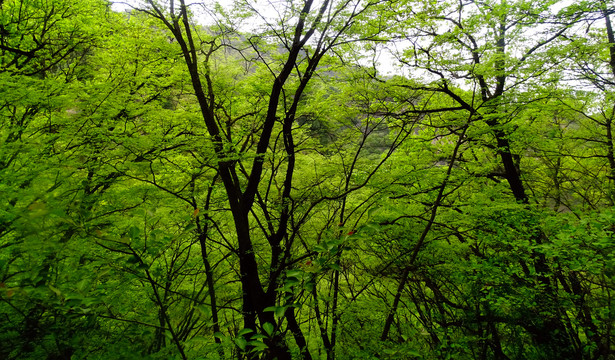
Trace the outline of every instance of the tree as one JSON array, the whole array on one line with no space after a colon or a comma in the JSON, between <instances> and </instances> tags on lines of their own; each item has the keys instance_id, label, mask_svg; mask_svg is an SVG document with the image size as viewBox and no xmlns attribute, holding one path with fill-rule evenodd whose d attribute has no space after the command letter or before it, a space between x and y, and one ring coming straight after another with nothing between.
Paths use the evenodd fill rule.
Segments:
<instances>
[{"instance_id":1,"label":"tree","mask_svg":"<svg viewBox=\"0 0 615 360\"><path fill-rule=\"evenodd\" d=\"M224 186L235 228L243 298L242 311L245 329L267 331L266 324L272 324L276 330L280 325L268 309L277 305L277 290L287 269L294 263L292 251L296 232L301 223L291 225L294 202L292 192L298 152L294 124L306 90L326 54L339 45L354 41L352 34L355 22L376 3L370 2L324 2L315 8L316 4L309 0L286 14L282 28L271 27L270 32L282 46L281 54L266 54L261 47L265 42L257 37L248 38L251 49L239 52L243 57L256 56L271 74L266 77L271 85L259 102L264 101L263 111L236 112L232 110L234 99L226 99L217 92L216 77L213 72L216 52L220 49L234 47L233 43L224 43L225 28L213 29L209 36L192 25L188 6L184 1L167 3L167 7L150 1L147 8L140 9L155 18L170 31L181 49L216 157L215 168L220 180ZM269 262L264 268L268 276L266 280L260 277L262 266L258 265L255 235L250 226L255 220L260 224L258 213L264 218L263 234L268 246ZM269 357L290 358L289 350L280 337L281 333L277 332L266 341ZM292 313L288 312L286 316L298 346L309 357L305 349L306 343ZM236 122L249 118L256 126L246 134L235 132ZM279 195L273 207L266 202L271 184L280 181ZM265 167L268 156L273 156L275 167L268 171ZM276 152L280 136L283 155ZM203 36L208 37L200 44L197 39ZM346 186L345 193L351 190Z\"/></svg>"},{"instance_id":2,"label":"tree","mask_svg":"<svg viewBox=\"0 0 615 360\"><path fill-rule=\"evenodd\" d=\"M486 153L493 159L497 156L499 163L494 172L476 175L505 179L514 201L529 209L530 197L522 175L526 148L521 135L526 128L522 117L537 102L553 96L549 91L557 86L555 75L549 70L556 67L557 59L554 47L558 40L580 20L580 16L572 16L565 22L550 27L545 20L554 16L549 9L551 2L471 2L466 4L450 3L422 3L411 11L412 16L396 30L410 45L400 57L400 61L411 69L422 70L421 74L430 81L428 85L404 84L399 85L414 90L419 89L448 96L454 104L448 107L434 104L427 110L414 110L413 113L461 112L468 114L470 126L465 141L478 151ZM535 252L527 259L521 259L522 267L532 266L540 290L533 295L540 308L550 309L545 313L532 312L532 317L542 319L533 324L519 324L526 330L545 357L561 356L568 357L578 356L579 350L566 333L571 331L558 314L557 285L544 255ZM528 225L534 235L531 239L533 246L540 246L549 241L537 225L532 225ZM505 356L498 344L491 347L495 357ZM490 333L494 343L499 342L495 327ZM465 152L461 153L459 161L466 161ZM544 30L536 32L535 27L543 25ZM385 327L383 338L389 329Z\"/></svg>"},{"instance_id":3,"label":"tree","mask_svg":"<svg viewBox=\"0 0 615 360\"><path fill-rule=\"evenodd\" d=\"M0 203L0 293L2 356L9 358L78 358L87 357L261 359L451 358L462 359L550 358L607 358L612 352L611 210L610 88L609 4L572 4L555 13L555 3L495 2L445 3L369 1L284 2L274 18L257 3L240 2L233 11L188 1L145 2L129 12L115 13L104 3L53 0L1 3L0 190L8 195ZM375 62L378 48L403 48L396 56L404 75L383 76ZM574 49L575 56L566 57L561 48ZM568 79L585 80L584 88Z\"/></svg>"}]
</instances>

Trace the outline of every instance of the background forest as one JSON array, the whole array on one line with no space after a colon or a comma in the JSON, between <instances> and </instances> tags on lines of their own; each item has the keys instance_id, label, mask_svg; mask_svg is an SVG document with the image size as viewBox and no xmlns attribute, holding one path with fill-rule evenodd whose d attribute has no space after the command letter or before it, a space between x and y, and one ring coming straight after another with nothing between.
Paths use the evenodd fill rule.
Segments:
<instances>
[{"instance_id":1,"label":"background forest","mask_svg":"<svg viewBox=\"0 0 615 360\"><path fill-rule=\"evenodd\" d=\"M259 3L243 0L227 7L211 2L155 0L132 3L129 11L116 12L106 0L0 0L0 359L615 359L615 146L615 36L611 20L615 7L613 1L497 0L279 0Z\"/></svg>"}]
</instances>

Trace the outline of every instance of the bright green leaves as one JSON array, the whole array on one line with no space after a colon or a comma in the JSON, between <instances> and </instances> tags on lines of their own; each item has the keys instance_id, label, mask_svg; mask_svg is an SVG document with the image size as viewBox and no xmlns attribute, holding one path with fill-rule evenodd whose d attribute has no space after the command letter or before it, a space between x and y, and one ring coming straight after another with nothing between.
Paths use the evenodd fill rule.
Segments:
<instances>
[{"instance_id":1,"label":"bright green leaves","mask_svg":"<svg viewBox=\"0 0 615 360\"><path fill-rule=\"evenodd\" d=\"M234 338L232 338L232 342L242 353L249 354L260 354L269 348L264 342L263 339L271 338L274 334L274 326L270 323L264 323L262 327L262 333L255 333L253 329L245 328L239 330ZM221 333L216 333L215 336L220 339L230 343L231 338Z\"/></svg>"},{"instance_id":2,"label":"bright green leaves","mask_svg":"<svg viewBox=\"0 0 615 360\"><path fill-rule=\"evenodd\" d=\"M262 311L267 312L273 312L276 317L279 318L283 318L284 315L287 310L290 306L269 306L271 307L267 307ZM284 285L280 290L288 292L292 291L292 287L299 284L299 282L295 280L289 279L287 276L287 280L284 283ZM268 335L271 332L267 331ZM271 325L272 324L266 323L267 324Z\"/></svg>"},{"instance_id":3,"label":"bright green leaves","mask_svg":"<svg viewBox=\"0 0 615 360\"><path fill-rule=\"evenodd\" d=\"M546 225L553 234L553 241L538 248L547 258L555 260L565 269L574 272L582 272L588 277L600 276L606 273L612 282L613 272L610 270L614 264L613 249L613 225L615 221L613 211L605 210L598 213L588 213L579 220L563 216L546 219Z\"/></svg>"},{"instance_id":4,"label":"bright green leaves","mask_svg":"<svg viewBox=\"0 0 615 360\"><path fill-rule=\"evenodd\" d=\"M97 20L104 17L105 11L105 3L97 0L89 1L58 0L48 1L31 0L21 1L9 0L2 3L2 10L0 14L0 26L2 30L3 54L0 58L0 71L45 77L47 73L63 72L66 77L72 76L75 69L72 62L84 56L89 48L96 43L95 40L101 29L100 24Z\"/></svg>"},{"instance_id":5,"label":"bright green leaves","mask_svg":"<svg viewBox=\"0 0 615 360\"><path fill-rule=\"evenodd\" d=\"M272 84L287 59L299 2L280 7L281 22L258 34L240 34L221 23L211 28L192 26L199 66L190 79L177 42L160 22L143 11L117 15L95 1L21 1L24 11L18 15L19 2L5 0L0 18L3 52L0 56L0 192L9 196L0 200L0 311L9 315L0 330L0 340L8 345L0 357L137 357L160 358L212 356L266 358L287 344L290 352L344 358L417 358L528 357L537 352L533 327L557 316L588 355L610 334L613 250L610 184L611 90L599 94L565 91L559 83L574 65L592 86L602 86L608 50L598 27L528 50L564 29L562 23L545 23L551 2L359 2L368 7L359 14L337 2L321 20L313 13L306 17L308 27L316 22L314 39L302 49L277 97L272 101ZM393 47L392 37L411 45L400 59L413 80L401 75L380 80L376 69L349 65L349 60L368 61L354 50ZM528 193L528 204L518 204L509 185L515 173ZM318 51L334 43L338 53L309 68ZM583 4L561 11L566 20L597 9ZM249 196L244 193L257 159L265 161ZM257 150L269 109L271 137ZM260 282L264 299L253 299L244 288ZM214 144L206 119L220 128L220 142ZM393 325L381 342L384 322L390 313ZM576 55L563 61L562 43ZM205 107L193 95L203 87ZM512 162L502 165L502 155L510 155ZM26 324L39 331L25 334ZM302 84L312 69L317 75ZM191 87L197 77L205 86Z\"/></svg>"},{"instance_id":6,"label":"bright green leaves","mask_svg":"<svg viewBox=\"0 0 615 360\"><path fill-rule=\"evenodd\" d=\"M268 322L267 322L262 325L262 328L264 332L267 336L271 337L273 336L275 331L274 326L274 325Z\"/></svg>"}]
</instances>

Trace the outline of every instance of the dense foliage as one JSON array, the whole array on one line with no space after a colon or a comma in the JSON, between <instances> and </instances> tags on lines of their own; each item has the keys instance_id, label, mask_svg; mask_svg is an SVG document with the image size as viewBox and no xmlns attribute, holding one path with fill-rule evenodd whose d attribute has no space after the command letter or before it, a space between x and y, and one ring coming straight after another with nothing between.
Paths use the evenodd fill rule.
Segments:
<instances>
[{"instance_id":1,"label":"dense foliage","mask_svg":"<svg viewBox=\"0 0 615 360\"><path fill-rule=\"evenodd\" d=\"M615 36L610 19L615 9L611 1L501 0L474 1L382 0L283 0L266 4L242 0L227 8L218 4L169 0L133 2L128 11L114 11L107 0L2 0L0 8L0 359L615 359L615 153Z\"/></svg>"}]
</instances>

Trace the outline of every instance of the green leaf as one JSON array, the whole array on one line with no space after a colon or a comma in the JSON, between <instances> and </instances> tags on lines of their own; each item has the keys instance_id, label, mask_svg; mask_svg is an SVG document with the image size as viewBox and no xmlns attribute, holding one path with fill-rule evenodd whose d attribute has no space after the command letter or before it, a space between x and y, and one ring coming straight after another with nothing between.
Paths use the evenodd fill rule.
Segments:
<instances>
[{"instance_id":1,"label":"green leaf","mask_svg":"<svg viewBox=\"0 0 615 360\"><path fill-rule=\"evenodd\" d=\"M283 316L287 308L287 306L271 306L266 308L262 311L269 312L274 312L275 316L279 317L280 318Z\"/></svg>"},{"instance_id":2,"label":"green leaf","mask_svg":"<svg viewBox=\"0 0 615 360\"><path fill-rule=\"evenodd\" d=\"M253 348L249 351L252 352L261 352L267 349L268 347L266 344L261 341L251 341L246 344L251 347Z\"/></svg>"},{"instance_id":3,"label":"green leaf","mask_svg":"<svg viewBox=\"0 0 615 360\"><path fill-rule=\"evenodd\" d=\"M339 264L335 263L332 263L328 265L329 268L337 271L342 271L342 270Z\"/></svg>"},{"instance_id":4,"label":"green leaf","mask_svg":"<svg viewBox=\"0 0 615 360\"><path fill-rule=\"evenodd\" d=\"M140 229L134 226L129 229L128 234L131 240L134 240L138 238L140 234Z\"/></svg>"},{"instance_id":5,"label":"green leaf","mask_svg":"<svg viewBox=\"0 0 615 360\"><path fill-rule=\"evenodd\" d=\"M327 248L322 244L318 244L314 246L313 249L316 252L320 252L318 253L326 252L327 250Z\"/></svg>"},{"instance_id":6,"label":"green leaf","mask_svg":"<svg viewBox=\"0 0 615 360\"><path fill-rule=\"evenodd\" d=\"M244 350L246 349L247 341L242 337L238 337L234 339L235 344L236 344L239 349Z\"/></svg>"},{"instance_id":7,"label":"green leaf","mask_svg":"<svg viewBox=\"0 0 615 360\"><path fill-rule=\"evenodd\" d=\"M298 278L302 277L304 273L302 270L294 269L292 270L288 270L286 273L286 277L288 278L293 277Z\"/></svg>"},{"instance_id":8,"label":"green leaf","mask_svg":"<svg viewBox=\"0 0 615 360\"><path fill-rule=\"evenodd\" d=\"M277 307L275 311L275 316L279 317L277 318L282 318L284 315L286 311L287 307L285 306L279 306L281 307Z\"/></svg>"},{"instance_id":9,"label":"green leaf","mask_svg":"<svg viewBox=\"0 0 615 360\"><path fill-rule=\"evenodd\" d=\"M55 287L51 285L48 285L49 289L57 295L55 296L61 297L61 291Z\"/></svg>"},{"instance_id":10,"label":"green leaf","mask_svg":"<svg viewBox=\"0 0 615 360\"><path fill-rule=\"evenodd\" d=\"M239 331L237 335L240 336L241 336L255 332L253 330L248 328L244 328Z\"/></svg>"},{"instance_id":11,"label":"green leaf","mask_svg":"<svg viewBox=\"0 0 615 360\"><path fill-rule=\"evenodd\" d=\"M76 284L76 288L81 291L84 291L89 284L89 280L87 279L83 279Z\"/></svg>"},{"instance_id":12,"label":"green leaf","mask_svg":"<svg viewBox=\"0 0 615 360\"><path fill-rule=\"evenodd\" d=\"M270 336L273 336L274 330L274 325L268 322L265 322L262 327L265 332L266 333Z\"/></svg>"}]
</instances>

